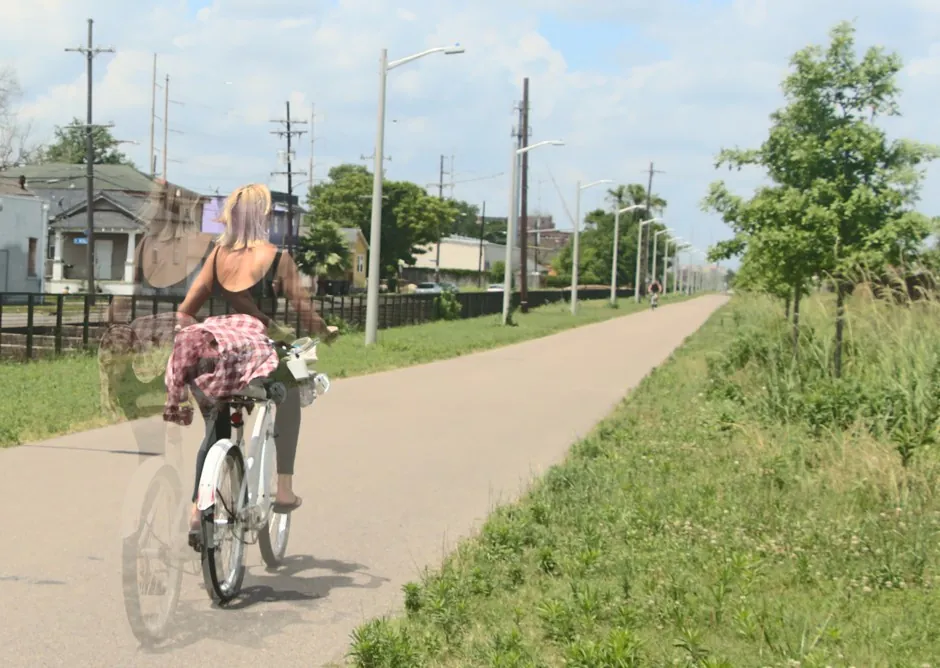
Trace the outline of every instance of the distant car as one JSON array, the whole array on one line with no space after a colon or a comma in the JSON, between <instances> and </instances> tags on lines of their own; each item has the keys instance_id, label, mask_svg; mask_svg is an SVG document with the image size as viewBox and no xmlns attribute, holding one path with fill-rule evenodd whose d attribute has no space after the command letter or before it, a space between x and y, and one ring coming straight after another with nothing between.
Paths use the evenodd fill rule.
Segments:
<instances>
[{"instance_id":1,"label":"distant car","mask_svg":"<svg viewBox=\"0 0 940 668\"><path fill-rule=\"evenodd\" d=\"M488 285L487 292L503 292L504 286L501 284L496 283Z\"/></svg>"},{"instance_id":2,"label":"distant car","mask_svg":"<svg viewBox=\"0 0 940 668\"><path fill-rule=\"evenodd\" d=\"M425 282L417 284L414 294L421 295L435 295L440 294L444 291L440 284L432 282Z\"/></svg>"},{"instance_id":3,"label":"distant car","mask_svg":"<svg viewBox=\"0 0 940 668\"><path fill-rule=\"evenodd\" d=\"M455 293L459 293L459 288L456 284L448 282L444 282L440 284L443 291Z\"/></svg>"}]
</instances>

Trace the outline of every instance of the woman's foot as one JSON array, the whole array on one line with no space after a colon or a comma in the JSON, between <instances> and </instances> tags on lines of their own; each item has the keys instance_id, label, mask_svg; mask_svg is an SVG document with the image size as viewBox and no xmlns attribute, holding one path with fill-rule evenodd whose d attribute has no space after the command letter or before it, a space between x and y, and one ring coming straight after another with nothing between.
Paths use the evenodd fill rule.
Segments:
<instances>
[{"instance_id":1,"label":"woman's foot","mask_svg":"<svg viewBox=\"0 0 940 668\"><path fill-rule=\"evenodd\" d=\"M273 506L274 512L280 514L287 514L299 508L302 504L302 498L292 493L280 495L281 494L275 495L275 502Z\"/></svg>"},{"instance_id":2,"label":"woman's foot","mask_svg":"<svg viewBox=\"0 0 940 668\"><path fill-rule=\"evenodd\" d=\"M202 536L200 516L197 506L193 503L189 524L188 543L196 552L201 552L201 540Z\"/></svg>"},{"instance_id":3,"label":"woman's foot","mask_svg":"<svg viewBox=\"0 0 940 668\"><path fill-rule=\"evenodd\" d=\"M302 503L302 499L295 494L292 489L292 474L278 474L277 487L273 508L275 513L282 514L287 514L299 508Z\"/></svg>"}]
</instances>

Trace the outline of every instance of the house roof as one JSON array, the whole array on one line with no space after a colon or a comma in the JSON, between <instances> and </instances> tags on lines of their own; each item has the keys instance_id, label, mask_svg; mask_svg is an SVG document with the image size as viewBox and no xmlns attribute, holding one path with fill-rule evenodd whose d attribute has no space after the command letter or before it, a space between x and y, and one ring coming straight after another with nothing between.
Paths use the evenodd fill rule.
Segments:
<instances>
[{"instance_id":1,"label":"house roof","mask_svg":"<svg viewBox=\"0 0 940 668\"><path fill-rule=\"evenodd\" d=\"M126 199L122 200L116 197L114 197L112 193L100 192L95 194L93 201L96 205L99 201L106 201L113 205L120 212L131 218L137 218L139 214L134 204L130 202ZM84 211L87 207L85 198L76 203L70 208L59 214L63 217L69 217L74 215L79 212ZM95 206L94 211L97 216L98 208L99 207Z\"/></svg>"},{"instance_id":2,"label":"house roof","mask_svg":"<svg viewBox=\"0 0 940 668\"><path fill-rule=\"evenodd\" d=\"M137 198L119 197L121 193L111 192L96 193L94 198L95 228L104 228L112 230L118 230L139 231L143 226L140 215L140 203L148 201L142 197ZM85 229L87 218L83 215L87 208L86 201L83 197L68 208L55 212L54 216L55 220L49 227L58 230L68 230ZM114 209L100 208L99 202L107 202Z\"/></svg>"},{"instance_id":3,"label":"house roof","mask_svg":"<svg viewBox=\"0 0 940 668\"><path fill-rule=\"evenodd\" d=\"M84 188L73 188L69 189L43 189L34 194L49 203L49 216L53 218L61 216L78 207L84 208L84 204L86 200ZM139 217L147 204L148 194L137 194L111 190L106 192L108 198L115 204ZM104 193L96 191L95 200Z\"/></svg>"},{"instance_id":4,"label":"house roof","mask_svg":"<svg viewBox=\"0 0 940 668\"><path fill-rule=\"evenodd\" d=\"M94 218L94 230L141 231L142 225L134 218L130 218L122 212L110 210L95 211ZM87 218L78 212L69 216L62 218L50 225L51 229L62 231L86 231Z\"/></svg>"},{"instance_id":5,"label":"house roof","mask_svg":"<svg viewBox=\"0 0 940 668\"><path fill-rule=\"evenodd\" d=\"M4 195L9 196L36 197L36 194L27 189L25 190L21 188L17 182L0 181L0 196Z\"/></svg>"},{"instance_id":6,"label":"house roof","mask_svg":"<svg viewBox=\"0 0 940 668\"><path fill-rule=\"evenodd\" d=\"M365 236L359 228L341 228L344 236L349 244L355 244L358 238L362 239L363 243L368 250L369 246Z\"/></svg>"},{"instance_id":7,"label":"house roof","mask_svg":"<svg viewBox=\"0 0 940 668\"><path fill-rule=\"evenodd\" d=\"M18 183L20 175L26 176L28 187L33 190L57 189L84 189L86 181L86 167L82 164L60 163L46 163L9 168L0 174L0 182ZM120 191L142 193L150 193L154 186L154 180L148 175L129 165L97 164L94 168L94 181L93 190L98 191ZM181 187L187 194L197 195L199 194L171 183L170 187Z\"/></svg>"}]
</instances>

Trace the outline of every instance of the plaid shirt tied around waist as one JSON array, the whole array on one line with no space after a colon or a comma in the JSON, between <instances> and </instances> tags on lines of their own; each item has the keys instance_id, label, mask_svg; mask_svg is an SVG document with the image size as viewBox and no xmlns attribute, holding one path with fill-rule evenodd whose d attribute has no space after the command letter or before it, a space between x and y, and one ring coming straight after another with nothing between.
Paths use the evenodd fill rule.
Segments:
<instances>
[{"instance_id":1,"label":"plaid shirt tied around waist","mask_svg":"<svg viewBox=\"0 0 940 668\"><path fill-rule=\"evenodd\" d=\"M276 350L270 345L263 322L251 316L242 314L208 317L204 322L189 326L177 333L165 377L168 394L163 414L163 420L182 425L192 424L193 410L189 400L189 384L193 384L210 400L220 399L238 393L253 379L267 376L277 368L279 361ZM215 364L199 365L202 360L211 360Z\"/></svg>"}]
</instances>

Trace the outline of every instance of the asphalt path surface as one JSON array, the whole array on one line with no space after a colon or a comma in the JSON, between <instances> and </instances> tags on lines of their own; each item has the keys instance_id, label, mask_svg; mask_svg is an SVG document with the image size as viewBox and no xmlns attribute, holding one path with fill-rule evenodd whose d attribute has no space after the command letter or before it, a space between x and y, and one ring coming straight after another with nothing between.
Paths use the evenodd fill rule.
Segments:
<instances>
[{"instance_id":1,"label":"asphalt path surface","mask_svg":"<svg viewBox=\"0 0 940 668\"><path fill-rule=\"evenodd\" d=\"M343 660L352 630L367 619L400 611L403 584L417 578L426 566L436 566L456 542L477 529L493 506L518 497L533 478L563 459L571 444L588 433L637 383L696 331L726 298L706 296L508 347L422 366L339 381L304 414L294 487L305 503L294 515L287 559L279 572L265 571L257 546L247 546L249 568L242 596L226 609L212 608L192 560L168 637L155 649L142 648L133 635L124 610L121 582L121 533L123 508L134 470L151 459L138 453L164 427L158 419L118 425L0 451L0 487L7 502L0 552L0 667L194 666L203 661L222 666L318 666ZM185 430L182 474L185 493L191 491L193 463L203 427L198 419ZM37 397L53 410L55 397Z\"/></svg>"}]
</instances>

